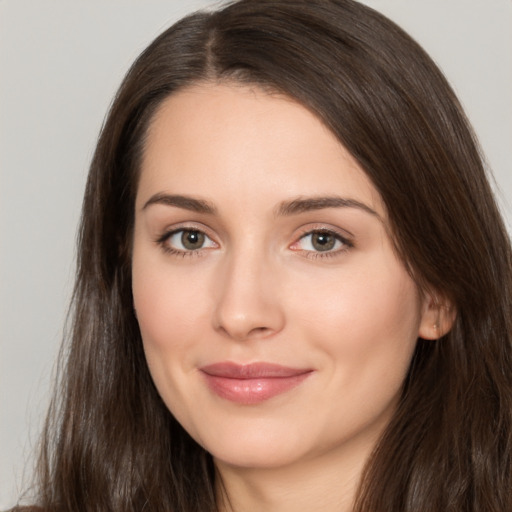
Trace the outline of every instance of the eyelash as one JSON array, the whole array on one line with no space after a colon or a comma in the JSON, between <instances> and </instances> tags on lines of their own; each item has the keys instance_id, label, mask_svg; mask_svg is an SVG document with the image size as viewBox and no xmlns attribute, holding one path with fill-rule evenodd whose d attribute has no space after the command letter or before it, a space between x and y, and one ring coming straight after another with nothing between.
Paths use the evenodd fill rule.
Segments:
<instances>
[{"instance_id":1,"label":"eyelash","mask_svg":"<svg viewBox=\"0 0 512 512\"><path fill-rule=\"evenodd\" d=\"M195 227L182 226L182 227L168 231L167 231L157 238L156 242L166 254L183 257L189 257L200 256L204 254L205 247L200 247L199 249L191 250L183 250L174 248L167 242L175 235L188 232L191 233L198 233L203 235L214 243L210 236L203 230Z\"/></svg>"},{"instance_id":2,"label":"eyelash","mask_svg":"<svg viewBox=\"0 0 512 512\"><path fill-rule=\"evenodd\" d=\"M312 236L316 234L323 234L334 237L335 241L341 243L342 247L335 250L319 251L299 249L291 249L294 251L303 253L305 257L311 259L326 258L330 258L338 256L354 247L353 242L335 230L322 228L305 230L298 238L297 241L291 244L290 248L297 244L308 236ZM156 242L165 253L182 257L188 257L201 256L208 247L202 247L192 250L185 250L177 249L169 245L169 240L174 236L180 233L193 232L201 234L208 238L213 244L217 245L205 231L194 227L185 227L187 226L165 232L156 239Z\"/></svg>"},{"instance_id":3,"label":"eyelash","mask_svg":"<svg viewBox=\"0 0 512 512\"><path fill-rule=\"evenodd\" d=\"M331 258L339 256L354 247L354 243L345 236L341 235L338 231L332 229L320 228L309 229L305 231L298 237L297 241L293 243L291 247L307 237L320 234L331 236L335 239L335 243L338 242L342 244L342 247L335 250L320 251L297 249L291 249L293 250L304 253L304 256L310 259Z\"/></svg>"}]
</instances>

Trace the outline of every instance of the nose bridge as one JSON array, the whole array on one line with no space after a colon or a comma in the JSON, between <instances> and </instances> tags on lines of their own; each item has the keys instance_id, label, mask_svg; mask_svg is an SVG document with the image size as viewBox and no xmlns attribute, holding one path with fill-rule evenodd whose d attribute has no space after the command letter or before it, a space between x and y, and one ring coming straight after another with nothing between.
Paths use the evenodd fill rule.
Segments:
<instances>
[{"instance_id":1,"label":"nose bridge","mask_svg":"<svg viewBox=\"0 0 512 512\"><path fill-rule=\"evenodd\" d=\"M217 291L214 318L215 328L235 339L240 340L258 337L266 337L282 329L284 322L283 306L280 302L277 291L279 278L275 263L261 245L250 241L228 250L223 262L223 266L217 277Z\"/></svg>"}]
</instances>

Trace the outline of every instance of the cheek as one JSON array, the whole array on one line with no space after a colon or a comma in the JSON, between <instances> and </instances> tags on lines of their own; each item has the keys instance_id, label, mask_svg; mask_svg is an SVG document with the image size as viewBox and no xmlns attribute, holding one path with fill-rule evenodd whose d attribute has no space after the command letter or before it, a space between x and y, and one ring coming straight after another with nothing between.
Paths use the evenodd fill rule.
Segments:
<instances>
[{"instance_id":1,"label":"cheek","mask_svg":"<svg viewBox=\"0 0 512 512\"><path fill-rule=\"evenodd\" d=\"M132 266L132 288L134 304L148 364L155 383L159 389L161 383L187 372L193 365L189 355L190 341L197 331L204 328L204 303L200 301L204 296L204 290L201 286L201 279L191 279L188 272L178 272L169 265L161 262L166 259L153 250L144 252L144 248L135 247Z\"/></svg>"},{"instance_id":2,"label":"cheek","mask_svg":"<svg viewBox=\"0 0 512 512\"><path fill-rule=\"evenodd\" d=\"M168 257L159 251L141 244L135 244L132 262L132 289L134 304L139 324L144 340L151 340L151 343L165 345L173 339L178 342L182 338L181 333L186 332L198 325L197 318L201 314L202 304L205 294L205 278L200 270L193 273L181 270L175 265L169 264Z\"/></svg>"},{"instance_id":3,"label":"cheek","mask_svg":"<svg viewBox=\"0 0 512 512\"><path fill-rule=\"evenodd\" d=\"M378 264L366 265L360 270L352 268L350 272L316 282L315 288L305 295L294 303L295 317L304 319L300 328L313 340L319 349L328 354L337 367L348 385L392 381L391 386L400 385L407 371L416 343L421 316L421 301L415 284L399 263L384 265L381 260Z\"/></svg>"},{"instance_id":4,"label":"cheek","mask_svg":"<svg viewBox=\"0 0 512 512\"><path fill-rule=\"evenodd\" d=\"M144 342L149 342L163 348L172 342L178 342L182 337L180 333L189 329L195 324L194 320L197 310L191 307L190 296L194 294L190 288L180 291L179 283L175 281L168 281L160 276L146 276L146 279L137 279L134 275L133 288L133 298L139 324Z\"/></svg>"},{"instance_id":5,"label":"cheek","mask_svg":"<svg viewBox=\"0 0 512 512\"><path fill-rule=\"evenodd\" d=\"M154 383L161 397L173 415L182 423L186 423L190 413L190 403L196 402L198 390L193 387L183 385L190 382L191 375L195 372L196 364L194 345L198 339L205 339L204 306L198 299L204 298L204 289L201 294L201 283L191 279L189 273L177 272L157 259L144 259L135 252L133 260L132 273L133 298L147 362Z\"/></svg>"},{"instance_id":6,"label":"cheek","mask_svg":"<svg viewBox=\"0 0 512 512\"><path fill-rule=\"evenodd\" d=\"M415 285L405 271L399 268L391 272L384 272L381 266L380 271L359 273L355 272L327 281L312 294L309 299L295 302L295 317L304 319L298 328L314 349L322 366L322 388L332 390L317 399L318 409L329 411L330 421L326 421L320 436L326 440L336 439L342 425L345 433L355 433L365 425L382 425L388 421L396 405L415 348L420 317L420 299Z\"/></svg>"}]
</instances>

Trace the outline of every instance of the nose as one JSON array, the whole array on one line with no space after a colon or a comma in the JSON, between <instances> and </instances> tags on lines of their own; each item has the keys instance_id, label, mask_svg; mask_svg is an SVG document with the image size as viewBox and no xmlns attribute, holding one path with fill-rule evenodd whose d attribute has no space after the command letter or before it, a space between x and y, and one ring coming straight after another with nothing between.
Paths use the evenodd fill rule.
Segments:
<instances>
[{"instance_id":1,"label":"nose","mask_svg":"<svg viewBox=\"0 0 512 512\"><path fill-rule=\"evenodd\" d=\"M215 330L237 341L266 338L282 330L285 320L283 305L279 288L279 273L274 266L262 256L242 254L233 255L227 258L217 277L217 292L213 320Z\"/></svg>"}]
</instances>

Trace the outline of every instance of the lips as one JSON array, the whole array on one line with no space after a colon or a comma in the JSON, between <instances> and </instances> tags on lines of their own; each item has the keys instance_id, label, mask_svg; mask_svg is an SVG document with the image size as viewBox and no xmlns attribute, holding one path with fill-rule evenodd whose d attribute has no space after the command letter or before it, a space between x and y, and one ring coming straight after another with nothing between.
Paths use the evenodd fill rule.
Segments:
<instances>
[{"instance_id":1,"label":"lips","mask_svg":"<svg viewBox=\"0 0 512 512\"><path fill-rule=\"evenodd\" d=\"M255 404L271 399L296 387L312 374L313 369L300 369L287 367L270 363L255 363L244 365L228 362L223 362L201 367L200 369L210 390L220 397L233 402L246 405Z\"/></svg>"}]
</instances>

